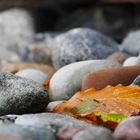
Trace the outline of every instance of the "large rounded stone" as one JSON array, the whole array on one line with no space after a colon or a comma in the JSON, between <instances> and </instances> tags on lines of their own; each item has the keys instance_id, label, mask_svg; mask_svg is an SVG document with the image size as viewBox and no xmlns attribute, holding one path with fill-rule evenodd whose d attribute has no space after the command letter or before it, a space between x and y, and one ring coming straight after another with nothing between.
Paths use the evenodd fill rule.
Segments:
<instances>
[{"instance_id":1,"label":"large rounded stone","mask_svg":"<svg viewBox=\"0 0 140 140\"><path fill-rule=\"evenodd\" d=\"M39 128L25 127L17 125L0 125L0 140L56 140L56 139L53 133L50 129L46 128Z\"/></svg>"},{"instance_id":2,"label":"large rounded stone","mask_svg":"<svg viewBox=\"0 0 140 140\"><path fill-rule=\"evenodd\" d=\"M118 45L116 42L109 38L96 31L86 28L76 28L78 29L73 29L65 33L58 35L55 39L55 44L54 42L55 48L53 51L53 64L56 69L58 69L68 64L79 61L97 59L101 59L105 58L109 55L117 51L118 51Z\"/></svg>"},{"instance_id":3,"label":"large rounded stone","mask_svg":"<svg viewBox=\"0 0 140 140\"><path fill-rule=\"evenodd\" d=\"M140 52L140 31L139 30L137 31L130 32L124 40L122 44L122 48L121 46L122 51L126 52L132 55L138 55Z\"/></svg>"},{"instance_id":4,"label":"large rounded stone","mask_svg":"<svg viewBox=\"0 0 140 140\"><path fill-rule=\"evenodd\" d=\"M85 90L91 88L101 89L104 88L109 85L115 86L119 84L122 84L126 86L126 85L130 85L133 81L140 73L140 66L131 66L129 67L113 68L108 69L104 70L99 70L101 71L94 72L88 75L83 79L82 84L82 89Z\"/></svg>"},{"instance_id":5,"label":"large rounded stone","mask_svg":"<svg viewBox=\"0 0 140 140\"><path fill-rule=\"evenodd\" d=\"M81 84L82 80L84 77L85 76L91 72L96 71L103 69L114 67L119 67L120 65L120 64L114 61L104 60L88 60L90 61L75 62L77 63L70 64L62 68L55 73L50 81L50 89L49 87L50 93L50 98L55 101L56 100L64 100L68 99L78 91L81 90Z\"/></svg>"},{"instance_id":6,"label":"large rounded stone","mask_svg":"<svg viewBox=\"0 0 140 140\"><path fill-rule=\"evenodd\" d=\"M1 72L0 75L0 98L0 115L15 114L19 114L36 112L40 112L44 110L48 103L48 98L47 91L36 83L34 81L22 78L9 73Z\"/></svg>"},{"instance_id":7,"label":"large rounded stone","mask_svg":"<svg viewBox=\"0 0 140 140\"><path fill-rule=\"evenodd\" d=\"M86 127L84 128L88 127L92 127L93 126L83 121L81 121L71 117L59 114L53 113L42 113L40 114L34 114L24 115L20 116L16 119L15 124L26 126L40 127L44 127L51 128L55 130L56 130L66 125L75 126Z\"/></svg>"}]
</instances>

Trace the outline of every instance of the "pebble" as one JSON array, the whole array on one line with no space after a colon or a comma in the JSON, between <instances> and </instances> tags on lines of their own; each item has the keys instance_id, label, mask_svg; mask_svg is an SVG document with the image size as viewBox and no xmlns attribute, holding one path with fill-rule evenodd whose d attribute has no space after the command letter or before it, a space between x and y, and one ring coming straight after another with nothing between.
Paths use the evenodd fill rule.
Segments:
<instances>
[{"instance_id":1,"label":"pebble","mask_svg":"<svg viewBox=\"0 0 140 140\"><path fill-rule=\"evenodd\" d=\"M118 63L123 64L123 62L130 56L128 54L121 52L116 52L112 54L107 57L107 60L117 61Z\"/></svg>"},{"instance_id":2,"label":"pebble","mask_svg":"<svg viewBox=\"0 0 140 140\"><path fill-rule=\"evenodd\" d=\"M140 138L140 132L139 134L140 130L140 117L138 116L134 116L136 117L131 117L124 120L118 125L114 132L114 134L113 134L116 139L117 140L139 140Z\"/></svg>"},{"instance_id":3,"label":"pebble","mask_svg":"<svg viewBox=\"0 0 140 140\"><path fill-rule=\"evenodd\" d=\"M33 69L38 70L44 73L48 76L48 79L50 79L53 75L55 73L55 69L52 67L48 65L38 64L32 63L18 62L0 61L0 71L5 72L7 72L14 73L14 74L25 69Z\"/></svg>"},{"instance_id":4,"label":"pebble","mask_svg":"<svg viewBox=\"0 0 140 140\"><path fill-rule=\"evenodd\" d=\"M12 125L13 124L9 125L0 125L0 140L56 140L56 139L53 133L50 129L44 128L45 129L41 128L37 128L25 127L16 125Z\"/></svg>"},{"instance_id":5,"label":"pebble","mask_svg":"<svg viewBox=\"0 0 140 140\"><path fill-rule=\"evenodd\" d=\"M77 29L73 29L65 33L63 33L57 36L54 43L55 48L53 51L53 64L56 69L58 69L66 65L74 62L87 60L100 59L106 58L109 55L119 50L119 46L116 42L100 33L94 30L87 28L75 28Z\"/></svg>"},{"instance_id":6,"label":"pebble","mask_svg":"<svg viewBox=\"0 0 140 140\"><path fill-rule=\"evenodd\" d=\"M20 114L31 113L41 112L44 110L48 103L48 98L47 91L36 83L36 82L33 81L28 79L22 78L12 74L4 72L0 72L0 94L1 95L0 102L0 115L16 114Z\"/></svg>"},{"instance_id":7,"label":"pebble","mask_svg":"<svg viewBox=\"0 0 140 140\"><path fill-rule=\"evenodd\" d=\"M103 69L114 67L120 67L120 64L114 61L104 60L87 60L89 61L84 61L78 62L71 64L68 65L62 68L56 72L53 76L50 81L49 94L50 92L50 98L52 101L61 100L66 100L73 96L77 91L81 90L81 84L83 77L87 75L91 72L96 71Z\"/></svg>"},{"instance_id":8,"label":"pebble","mask_svg":"<svg viewBox=\"0 0 140 140\"><path fill-rule=\"evenodd\" d=\"M40 86L44 84L43 83L47 80L48 80L48 76L44 73L42 71L33 69L26 69L22 70L16 73L15 75L25 78L30 79L38 83Z\"/></svg>"},{"instance_id":9,"label":"pebble","mask_svg":"<svg viewBox=\"0 0 140 140\"><path fill-rule=\"evenodd\" d=\"M133 31L129 33L122 43L121 51L122 50L124 52L126 52L132 55L139 55L140 51L140 32L138 29L137 31Z\"/></svg>"},{"instance_id":10,"label":"pebble","mask_svg":"<svg viewBox=\"0 0 140 140\"><path fill-rule=\"evenodd\" d=\"M135 80L131 83L138 86L140 86L140 75L139 75L134 79Z\"/></svg>"},{"instance_id":11,"label":"pebble","mask_svg":"<svg viewBox=\"0 0 140 140\"><path fill-rule=\"evenodd\" d=\"M98 72L93 72L85 77L82 82L82 90L85 90L91 88L101 89L104 88L109 85L116 86L114 85L122 84L126 86L126 85L130 85L133 81L140 73L140 66L132 66L128 67L114 68L112 68L104 70L96 71Z\"/></svg>"},{"instance_id":12,"label":"pebble","mask_svg":"<svg viewBox=\"0 0 140 140\"><path fill-rule=\"evenodd\" d=\"M140 65L140 59L137 57L130 57L128 58L124 61L123 66L131 66Z\"/></svg>"},{"instance_id":13,"label":"pebble","mask_svg":"<svg viewBox=\"0 0 140 140\"><path fill-rule=\"evenodd\" d=\"M50 128L54 130L55 131L56 131L60 128L66 125L80 127L85 127L83 128L89 127L93 127L93 126L83 121L78 120L69 116L53 113L41 113L37 114L32 114L19 116L15 121L15 124L19 125L28 126L44 128Z\"/></svg>"},{"instance_id":14,"label":"pebble","mask_svg":"<svg viewBox=\"0 0 140 140\"><path fill-rule=\"evenodd\" d=\"M74 136L72 139L73 140L114 140L114 139L110 130L107 129L102 127L91 127L93 128L89 128L79 132L75 135Z\"/></svg>"}]
</instances>

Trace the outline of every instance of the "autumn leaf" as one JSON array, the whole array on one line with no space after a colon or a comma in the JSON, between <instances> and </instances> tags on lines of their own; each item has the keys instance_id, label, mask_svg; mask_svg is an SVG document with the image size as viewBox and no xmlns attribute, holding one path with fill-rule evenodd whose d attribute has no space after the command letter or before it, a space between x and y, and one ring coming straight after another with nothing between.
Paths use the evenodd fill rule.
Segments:
<instances>
[{"instance_id":1,"label":"autumn leaf","mask_svg":"<svg viewBox=\"0 0 140 140\"><path fill-rule=\"evenodd\" d=\"M126 86L122 86L121 84L114 87L110 86L108 86L105 88L101 90L97 91L95 89L91 89L84 91L79 92L74 95L70 100L64 103L62 103L58 105L54 108L53 112L58 113L70 115L74 117L88 122L93 124L97 124L104 125L110 128L114 128L121 121L125 118L131 116L137 115L139 114L140 106L140 87L134 85Z\"/></svg>"}]
</instances>

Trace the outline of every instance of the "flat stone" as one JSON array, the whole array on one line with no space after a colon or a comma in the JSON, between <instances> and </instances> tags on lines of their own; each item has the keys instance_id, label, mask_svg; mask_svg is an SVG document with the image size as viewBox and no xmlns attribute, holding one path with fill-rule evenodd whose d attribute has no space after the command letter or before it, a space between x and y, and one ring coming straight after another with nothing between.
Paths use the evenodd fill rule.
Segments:
<instances>
[{"instance_id":1,"label":"flat stone","mask_svg":"<svg viewBox=\"0 0 140 140\"><path fill-rule=\"evenodd\" d=\"M46 90L40 86L35 82L31 80L19 77L9 73L4 72L0 72L0 94L1 98L0 99L0 115L17 114L32 113L41 112L44 110L48 103L48 95Z\"/></svg>"},{"instance_id":2,"label":"flat stone","mask_svg":"<svg viewBox=\"0 0 140 140\"><path fill-rule=\"evenodd\" d=\"M94 30L87 28L75 28L77 29L73 29L65 33L58 35L55 39L54 45L55 47L53 51L53 64L56 69L58 69L62 67L71 63L80 61L98 59L103 59L107 57L109 55L119 50L119 46L116 42L102 34Z\"/></svg>"},{"instance_id":3,"label":"flat stone","mask_svg":"<svg viewBox=\"0 0 140 140\"><path fill-rule=\"evenodd\" d=\"M83 121L78 120L69 116L61 115L62 114L50 113L41 113L39 114L35 114L23 115L19 117L15 120L15 124L20 125L27 126L38 127L42 127L46 128L45 127L53 129L55 131L56 131L60 128L66 125L69 126L76 126L87 128L87 127L91 127L93 126Z\"/></svg>"},{"instance_id":4,"label":"flat stone","mask_svg":"<svg viewBox=\"0 0 140 140\"><path fill-rule=\"evenodd\" d=\"M50 129L44 128L37 128L27 127L16 125L0 125L0 140L30 140L28 139L33 140L56 140L56 139L53 133Z\"/></svg>"},{"instance_id":5,"label":"flat stone","mask_svg":"<svg viewBox=\"0 0 140 140\"><path fill-rule=\"evenodd\" d=\"M91 88L101 89L104 88L109 85L115 86L119 84L123 84L125 86L130 85L133 81L140 73L140 66L131 66L129 67L113 68L108 69L104 70L96 71L98 72L93 72L85 77L82 82L82 89L85 90Z\"/></svg>"},{"instance_id":6,"label":"flat stone","mask_svg":"<svg viewBox=\"0 0 140 140\"><path fill-rule=\"evenodd\" d=\"M84 61L78 62L71 64L68 65L62 68L56 72L53 76L50 81L50 88L49 86L50 96L51 100L55 101L58 100L66 100L70 98L72 96L78 91L81 90L81 85L83 77L94 71L98 71L98 70L110 68L115 67L120 67L120 64L114 61L104 60L90 60L88 61Z\"/></svg>"}]
</instances>

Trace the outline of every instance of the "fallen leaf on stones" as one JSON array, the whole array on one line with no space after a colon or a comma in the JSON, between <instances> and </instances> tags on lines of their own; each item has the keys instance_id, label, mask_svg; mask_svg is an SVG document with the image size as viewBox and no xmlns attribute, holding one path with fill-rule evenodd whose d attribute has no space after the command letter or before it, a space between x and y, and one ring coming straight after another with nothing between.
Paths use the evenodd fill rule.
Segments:
<instances>
[{"instance_id":1,"label":"fallen leaf on stones","mask_svg":"<svg viewBox=\"0 0 140 140\"><path fill-rule=\"evenodd\" d=\"M96 89L89 89L85 91L82 91L77 93L69 100L67 102L58 104L54 109L53 112L58 113L69 115L79 119L84 120L92 124L98 125L102 125L106 126L110 128L115 128L120 121L127 117L138 115L140 110L140 87L133 85L128 86L124 86L120 84L114 87L112 86L108 86L102 90L96 91Z\"/></svg>"}]
</instances>

